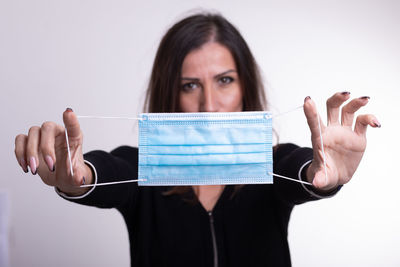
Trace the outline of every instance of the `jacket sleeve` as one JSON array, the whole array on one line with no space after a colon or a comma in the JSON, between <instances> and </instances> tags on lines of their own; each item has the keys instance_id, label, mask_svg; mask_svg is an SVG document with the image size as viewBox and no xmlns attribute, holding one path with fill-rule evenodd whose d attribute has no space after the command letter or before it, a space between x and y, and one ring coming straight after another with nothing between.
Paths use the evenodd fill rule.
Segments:
<instances>
[{"instance_id":1,"label":"jacket sleeve","mask_svg":"<svg viewBox=\"0 0 400 267\"><path fill-rule=\"evenodd\" d=\"M279 144L274 149L274 173L299 180L306 181L306 171L313 158L313 152L311 148L302 148L292 144ZM323 193L319 192L312 186L292 181L277 177L274 177L274 193L276 194L277 198L289 205L301 204L310 201L316 200L333 196L340 190L341 186L327 193Z\"/></svg>"},{"instance_id":2,"label":"jacket sleeve","mask_svg":"<svg viewBox=\"0 0 400 267\"><path fill-rule=\"evenodd\" d=\"M92 169L96 184L102 183L138 179L138 150L139 149L127 146L120 146L109 153L107 152L98 150L89 152L84 155L85 160ZM129 203L133 204L136 200L138 192L138 187L137 182L127 183L104 186L94 186L89 192L82 196L74 197L69 197L56 189L57 193L67 200L85 205L94 206L101 208L120 208Z\"/></svg>"}]
</instances>

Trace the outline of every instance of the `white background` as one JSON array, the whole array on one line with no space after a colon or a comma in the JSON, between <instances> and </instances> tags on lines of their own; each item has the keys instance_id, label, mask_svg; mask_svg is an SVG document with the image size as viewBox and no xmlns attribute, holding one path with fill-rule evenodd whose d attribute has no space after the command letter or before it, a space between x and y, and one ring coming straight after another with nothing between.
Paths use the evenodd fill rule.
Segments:
<instances>
[{"instance_id":1,"label":"white background","mask_svg":"<svg viewBox=\"0 0 400 267\"><path fill-rule=\"evenodd\" d=\"M144 95L156 49L162 35L173 23L200 8L219 11L238 27L251 48L263 72L271 109L275 112L284 112L302 104L304 97L309 95L316 101L321 113L325 112L325 100L336 91L350 90L353 97L367 95L371 97L370 103L362 112L375 114L382 124L382 129L368 129L368 146L362 162L352 181L334 198L303 205L295 208L289 226L289 239L293 266L400 266L400 233L398 155L398 125L400 93L400 1L231 1L139 1L71 0L65 1L45 0L0 0L0 7L0 149L1 163L0 190L8 193L10 206L9 233L10 266L130 266L127 232L123 219L116 210L104 210L77 205L64 200L57 196L52 188L43 184L38 176L23 173L14 157L14 137L19 133L26 133L31 125L39 125L46 120L61 122L61 116L66 107L72 107L79 115L134 116L141 111ZM125 121L81 121L85 137L85 151L96 149L109 150L121 144L136 145L137 137L135 126ZM293 142L303 146L310 146L310 136L302 110L275 119L281 142Z\"/></svg>"}]
</instances>

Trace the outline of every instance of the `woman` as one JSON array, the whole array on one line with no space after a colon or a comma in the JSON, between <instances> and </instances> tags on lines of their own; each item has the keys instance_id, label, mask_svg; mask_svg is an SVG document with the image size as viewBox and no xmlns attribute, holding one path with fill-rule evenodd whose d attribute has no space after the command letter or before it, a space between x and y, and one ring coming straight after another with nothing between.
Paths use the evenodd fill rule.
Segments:
<instances>
[{"instance_id":1,"label":"woman","mask_svg":"<svg viewBox=\"0 0 400 267\"><path fill-rule=\"evenodd\" d=\"M51 122L44 122L41 127L31 127L27 135L17 135L15 150L17 160L24 171L28 173L28 165L33 174L38 174L46 184L56 187L60 195L75 202L105 208L117 208L125 219L128 229L131 247L132 266L291 266L287 238L287 228L290 215L294 205L334 195L340 187L351 179L363 155L366 145L366 126L381 127L373 115L359 115L352 131L354 113L368 102L369 97L360 97L352 100L341 108L342 104L351 97L349 91L333 95L327 102L328 126L321 126L326 158L326 177L322 157L319 127L315 105L308 96L304 101L304 111L311 131L313 148L300 148L292 144L281 144L274 148L274 172L310 182L312 187L284 180L275 180L273 185L226 186L222 185L183 187L139 187L135 184L104 187L78 188L79 185L131 179L137 177L137 148L119 147L111 152L97 151L82 154L82 133L76 116L70 108L63 113L63 120L68 132L74 176L69 170L64 131L64 127ZM146 106L147 112L228 112L265 110L266 102L258 69L250 50L238 31L223 16L210 14L198 14L187 18L175 24L162 39L155 60L147 95Z\"/></svg>"}]
</instances>

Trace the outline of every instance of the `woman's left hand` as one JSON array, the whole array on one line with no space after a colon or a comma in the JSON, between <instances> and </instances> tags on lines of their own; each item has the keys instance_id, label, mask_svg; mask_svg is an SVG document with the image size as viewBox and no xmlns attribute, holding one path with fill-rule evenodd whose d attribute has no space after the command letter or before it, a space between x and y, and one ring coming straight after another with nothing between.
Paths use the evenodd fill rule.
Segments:
<instances>
[{"instance_id":1,"label":"woman's left hand","mask_svg":"<svg viewBox=\"0 0 400 267\"><path fill-rule=\"evenodd\" d=\"M327 111L328 121L326 127L320 119L320 124L324 148L326 163L326 174L325 174L323 154L321 145L320 134L320 130L318 124L318 113L314 102L308 97L305 99L304 110L311 132L311 136L313 149L313 160L307 170L307 178L310 183L319 190L325 191L329 191L348 182L352 177L356 170L363 156L366 146L366 133L368 125L375 127L380 127L380 124L374 115L358 115L353 130L354 113L363 106L368 103L369 97L364 96L352 100L341 108L342 104L351 97L349 91L335 94L327 100ZM341 118L338 117L341 109Z\"/></svg>"}]
</instances>

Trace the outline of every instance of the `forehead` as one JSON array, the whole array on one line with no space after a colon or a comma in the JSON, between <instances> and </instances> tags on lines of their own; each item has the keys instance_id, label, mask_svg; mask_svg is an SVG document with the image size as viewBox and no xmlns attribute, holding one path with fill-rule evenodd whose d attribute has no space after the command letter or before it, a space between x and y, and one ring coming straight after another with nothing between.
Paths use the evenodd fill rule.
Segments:
<instances>
[{"instance_id":1,"label":"forehead","mask_svg":"<svg viewBox=\"0 0 400 267\"><path fill-rule=\"evenodd\" d=\"M194 50L187 54L182 65L182 76L189 75L199 75L204 73L217 74L225 71L229 69L233 69L236 70L236 65L232 54L229 49L225 46L219 43L215 42L209 42Z\"/></svg>"}]
</instances>

